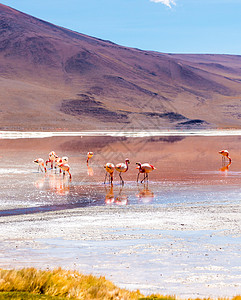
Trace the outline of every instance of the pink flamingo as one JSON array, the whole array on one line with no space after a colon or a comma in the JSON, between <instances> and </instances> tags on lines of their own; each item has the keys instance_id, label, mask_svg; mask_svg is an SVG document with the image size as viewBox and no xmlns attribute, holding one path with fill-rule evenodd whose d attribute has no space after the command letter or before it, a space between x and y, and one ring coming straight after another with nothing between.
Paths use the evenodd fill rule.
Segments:
<instances>
[{"instance_id":1,"label":"pink flamingo","mask_svg":"<svg viewBox=\"0 0 241 300\"><path fill-rule=\"evenodd\" d=\"M71 174L69 170L70 170L70 166L66 163L63 163L58 165L61 170L63 171L63 175L65 175L65 171L67 171L70 177L70 180L72 178Z\"/></svg>"},{"instance_id":2,"label":"pink flamingo","mask_svg":"<svg viewBox=\"0 0 241 300\"><path fill-rule=\"evenodd\" d=\"M123 186L124 184L124 182L122 178L121 173L124 173L128 171L128 166L130 163L129 159L127 159L126 158L125 163L120 163L115 166L115 169L119 172L119 176L122 183Z\"/></svg>"},{"instance_id":3,"label":"pink flamingo","mask_svg":"<svg viewBox=\"0 0 241 300\"><path fill-rule=\"evenodd\" d=\"M106 183L107 173L109 173L110 182L112 185L113 179L113 174L115 169L115 165L112 163L106 163L104 167L106 171L105 179L104 184Z\"/></svg>"},{"instance_id":4,"label":"pink flamingo","mask_svg":"<svg viewBox=\"0 0 241 300\"><path fill-rule=\"evenodd\" d=\"M231 163L231 158L230 158L228 150L223 150L219 151L219 153L220 155L221 153L223 162L224 161L226 156L228 158L230 163Z\"/></svg>"},{"instance_id":5,"label":"pink flamingo","mask_svg":"<svg viewBox=\"0 0 241 300\"><path fill-rule=\"evenodd\" d=\"M140 162L135 163L138 165L137 169L139 169L139 172L137 176L137 183L139 178L140 173L144 173L144 177L141 181L141 184L146 178L148 181L148 174L152 171L156 169L153 165L151 165L148 163L141 164Z\"/></svg>"},{"instance_id":6,"label":"pink flamingo","mask_svg":"<svg viewBox=\"0 0 241 300\"><path fill-rule=\"evenodd\" d=\"M53 169L53 164L58 157L54 151L51 151L49 154L49 158L46 162L46 167L49 162L51 163L51 169Z\"/></svg>"},{"instance_id":7,"label":"pink flamingo","mask_svg":"<svg viewBox=\"0 0 241 300\"><path fill-rule=\"evenodd\" d=\"M44 160L41 158L37 158L39 159L35 159L33 162L37 164L38 164L38 171L40 169L43 173L42 167L45 171L46 173L47 171L47 170L44 164Z\"/></svg>"},{"instance_id":8,"label":"pink flamingo","mask_svg":"<svg viewBox=\"0 0 241 300\"><path fill-rule=\"evenodd\" d=\"M68 157L66 156L62 157L61 159L61 157L57 157L55 160L55 167L57 167L58 165L58 168L60 164L66 164L68 161ZM60 168L60 172L61 174L61 170Z\"/></svg>"},{"instance_id":9,"label":"pink flamingo","mask_svg":"<svg viewBox=\"0 0 241 300\"><path fill-rule=\"evenodd\" d=\"M87 155L87 165L88 163L90 158L93 157L94 153L92 152L88 152Z\"/></svg>"}]
</instances>

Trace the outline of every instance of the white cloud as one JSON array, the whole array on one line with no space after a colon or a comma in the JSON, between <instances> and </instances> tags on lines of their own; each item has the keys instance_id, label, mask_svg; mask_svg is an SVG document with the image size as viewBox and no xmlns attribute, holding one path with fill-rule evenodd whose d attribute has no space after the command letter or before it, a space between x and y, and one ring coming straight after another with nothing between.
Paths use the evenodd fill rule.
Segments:
<instances>
[{"instance_id":1,"label":"white cloud","mask_svg":"<svg viewBox=\"0 0 241 300\"><path fill-rule=\"evenodd\" d=\"M151 2L160 3L161 3L171 8L171 5L176 5L175 0L150 0Z\"/></svg>"}]
</instances>

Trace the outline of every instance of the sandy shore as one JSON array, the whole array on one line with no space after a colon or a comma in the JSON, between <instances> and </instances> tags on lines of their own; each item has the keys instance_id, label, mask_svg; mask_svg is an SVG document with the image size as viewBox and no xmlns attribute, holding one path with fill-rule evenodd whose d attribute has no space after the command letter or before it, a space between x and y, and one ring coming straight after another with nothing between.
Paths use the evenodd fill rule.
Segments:
<instances>
[{"instance_id":1,"label":"sandy shore","mask_svg":"<svg viewBox=\"0 0 241 300\"><path fill-rule=\"evenodd\" d=\"M241 247L240 243L241 229L241 205L207 205L177 205L158 207L151 205L120 207L89 207L71 210L30 215L13 216L1 218L1 251L0 264L2 268L33 266L40 268L51 268L60 266L69 269L76 269L82 272L105 276L121 287L132 289L139 289L146 294L154 293L173 294L183 297L233 296L241 293Z\"/></svg>"}]
</instances>

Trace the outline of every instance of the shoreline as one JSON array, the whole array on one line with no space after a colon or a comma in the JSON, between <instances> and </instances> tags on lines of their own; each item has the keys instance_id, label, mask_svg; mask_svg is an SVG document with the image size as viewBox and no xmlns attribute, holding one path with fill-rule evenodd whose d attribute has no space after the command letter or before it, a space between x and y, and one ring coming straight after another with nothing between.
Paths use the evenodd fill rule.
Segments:
<instances>
[{"instance_id":1,"label":"shoreline","mask_svg":"<svg viewBox=\"0 0 241 300\"><path fill-rule=\"evenodd\" d=\"M77 270L84 274L92 274L96 276L104 276L119 287L133 290L140 289L141 293L148 295L153 293L166 294L176 294L178 298L232 297L241 293L239 255L239 239L241 232L240 224L241 218L240 206L230 204L202 206L185 206L181 205L161 206L150 205L122 207L90 207L28 215L1 217L0 222L5 229L1 234L0 264L2 268L13 268L32 267L48 269L59 267L70 270ZM3 249L8 250L3 258ZM19 235L16 238L16 228Z\"/></svg>"},{"instance_id":2,"label":"shoreline","mask_svg":"<svg viewBox=\"0 0 241 300\"><path fill-rule=\"evenodd\" d=\"M44 131L46 132L40 131L0 131L0 139L9 139L32 138L39 138L62 137L78 137L78 136L82 137L86 136L91 137L105 136L118 137L133 137L131 138L140 137L177 136L196 136L200 137L217 136L241 136L241 129L221 129L199 130L147 130L142 131L117 131L119 130L113 131L104 130L102 131Z\"/></svg>"}]
</instances>

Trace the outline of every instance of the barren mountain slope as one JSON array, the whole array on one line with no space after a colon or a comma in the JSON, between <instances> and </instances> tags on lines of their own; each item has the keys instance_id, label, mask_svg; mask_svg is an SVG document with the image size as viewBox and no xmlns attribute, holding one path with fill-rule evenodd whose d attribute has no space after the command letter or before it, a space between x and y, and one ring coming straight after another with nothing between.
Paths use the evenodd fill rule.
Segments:
<instances>
[{"instance_id":1,"label":"barren mountain slope","mask_svg":"<svg viewBox=\"0 0 241 300\"><path fill-rule=\"evenodd\" d=\"M241 115L240 103L241 97L241 57L226 55L185 55L160 53L129 48L71 31L35 18L0 4L0 84L1 88L0 105L1 120L0 129L29 129L56 130L61 129L70 130L128 128L178 128L198 126L215 127L240 127L239 119Z\"/></svg>"}]
</instances>

